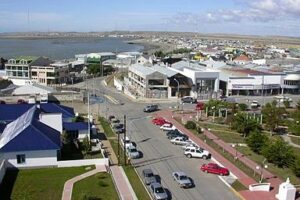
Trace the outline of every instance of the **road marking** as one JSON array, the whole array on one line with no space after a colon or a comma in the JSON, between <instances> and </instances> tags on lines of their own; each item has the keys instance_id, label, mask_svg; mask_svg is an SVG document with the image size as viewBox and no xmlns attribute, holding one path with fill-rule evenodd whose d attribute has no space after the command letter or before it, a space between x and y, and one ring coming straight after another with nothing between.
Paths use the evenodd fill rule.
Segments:
<instances>
[{"instance_id":1,"label":"road marking","mask_svg":"<svg viewBox=\"0 0 300 200\"><path fill-rule=\"evenodd\" d=\"M119 101L112 97L108 95L103 95L108 99L114 104L119 104Z\"/></svg>"}]
</instances>

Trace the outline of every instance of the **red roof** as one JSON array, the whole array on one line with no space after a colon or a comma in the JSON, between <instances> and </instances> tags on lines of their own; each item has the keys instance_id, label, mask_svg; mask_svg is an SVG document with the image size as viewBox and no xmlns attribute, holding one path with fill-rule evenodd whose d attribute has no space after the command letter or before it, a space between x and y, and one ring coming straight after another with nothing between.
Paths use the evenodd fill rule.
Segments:
<instances>
[{"instance_id":1,"label":"red roof","mask_svg":"<svg viewBox=\"0 0 300 200\"><path fill-rule=\"evenodd\" d=\"M243 54L239 56L234 59L234 61L250 61L249 57Z\"/></svg>"}]
</instances>

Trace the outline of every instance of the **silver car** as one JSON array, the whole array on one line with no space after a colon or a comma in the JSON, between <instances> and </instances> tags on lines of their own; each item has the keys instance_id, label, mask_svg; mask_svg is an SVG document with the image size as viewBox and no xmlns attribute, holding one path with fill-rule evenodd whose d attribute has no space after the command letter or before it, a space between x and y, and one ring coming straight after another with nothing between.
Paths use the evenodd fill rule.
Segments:
<instances>
[{"instance_id":1,"label":"silver car","mask_svg":"<svg viewBox=\"0 0 300 200\"><path fill-rule=\"evenodd\" d=\"M128 157L132 158L130 159L135 159L140 157L140 155L136 148L133 146L128 146L130 147L126 147L128 148L126 149Z\"/></svg>"},{"instance_id":2,"label":"silver car","mask_svg":"<svg viewBox=\"0 0 300 200\"><path fill-rule=\"evenodd\" d=\"M152 183L150 186L151 192L155 200L167 200L168 198L168 196L166 190L162 187L160 183L156 182Z\"/></svg>"},{"instance_id":3,"label":"silver car","mask_svg":"<svg viewBox=\"0 0 300 200\"><path fill-rule=\"evenodd\" d=\"M153 171L150 169L144 169L143 172L144 181L146 185L150 185L152 183L157 182L157 181L154 174L153 175Z\"/></svg>"},{"instance_id":4,"label":"silver car","mask_svg":"<svg viewBox=\"0 0 300 200\"><path fill-rule=\"evenodd\" d=\"M189 188L193 186L193 185L189 177L183 172L179 172L181 171L177 172L173 172L172 175L174 179L180 186L180 187L185 188Z\"/></svg>"}]
</instances>

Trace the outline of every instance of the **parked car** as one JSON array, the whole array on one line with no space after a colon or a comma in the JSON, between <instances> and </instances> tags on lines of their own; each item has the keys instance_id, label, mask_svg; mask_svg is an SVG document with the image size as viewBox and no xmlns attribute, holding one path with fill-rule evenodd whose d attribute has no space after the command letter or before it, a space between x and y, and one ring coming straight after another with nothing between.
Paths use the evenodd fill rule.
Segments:
<instances>
[{"instance_id":1,"label":"parked car","mask_svg":"<svg viewBox=\"0 0 300 200\"><path fill-rule=\"evenodd\" d=\"M161 130L166 131L175 130L176 128L173 124L169 123L167 123L163 124L160 128Z\"/></svg>"},{"instance_id":2,"label":"parked car","mask_svg":"<svg viewBox=\"0 0 300 200\"><path fill-rule=\"evenodd\" d=\"M153 124L162 126L162 125L170 122L166 121L164 118L158 117L160 118L156 118L152 119L152 122Z\"/></svg>"},{"instance_id":3,"label":"parked car","mask_svg":"<svg viewBox=\"0 0 300 200\"><path fill-rule=\"evenodd\" d=\"M207 164L203 164L200 169L204 172L209 173L217 174L222 176L226 176L229 175L229 170L226 168L222 167L217 164L213 163L209 163Z\"/></svg>"},{"instance_id":4,"label":"parked car","mask_svg":"<svg viewBox=\"0 0 300 200\"><path fill-rule=\"evenodd\" d=\"M250 103L251 108L256 108L260 107L260 104L257 102L259 101L253 100L251 104Z\"/></svg>"},{"instance_id":5,"label":"parked car","mask_svg":"<svg viewBox=\"0 0 300 200\"><path fill-rule=\"evenodd\" d=\"M285 96L276 96L275 99L278 103L282 103L286 101L288 101L290 104L293 100L289 97Z\"/></svg>"},{"instance_id":6,"label":"parked car","mask_svg":"<svg viewBox=\"0 0 300 200\"><path fill-rule=\"evenodd\" d=\"M122 124L114 124L114 126L112 128L115 133L118 134L124 133L124 128Z\"/></svg>"},{"instance_id":7,"label":"parked car","mask_svg":"<svg viewBox=\"0 0 300 200\"><path fill-rule=\"evenodd\" d=\"M146 185L150 185L152 183L157 182L157 181L153 172L151 169L145 169L142 171L143 175L144 181Z\"/></svg>"},{"instance_id":8,"label":"parked car","mask_svg":"<svg viewBox=\"0 0 300 200\"><path fill-rule=\"evenodd\" d=\"M3 100L0 100L0 104L5 104L7 103Z\"/></svg>"},{"instance_id":9,"label":"parked car","mask_svg":"<svg viewBox=\"0 0 300 200\"><path fill-rule=\"evenodd\" d=\"M177 129L169 131L168 131L166 135L167 135L168 139L172 139L178 137L184 137L187 141L189 139L188 136L182 133Z\"/></svg>"},{"instance_id":10,"label":"parked car","mask_svg":"<svg viewBox=\"0 0 300 200\"><path fill-rule=\"evenodd\" d=\"M154 199L157 200L164 200L168 199L168 196L165 189L162 187L160 183L156 182L155 182L151 184L150 187L151 193Z\"/></svg>"},{"instance_id":11,"label":"parked car","mask_svg":"<svg viewBox=\"0 0 300 200\"><path fill-rule=\"evenodd\" d=\"M115 124L119 124L120 122L120 120L115 118L114 117L111 121L111 123Z\"/></svg>"},{"instance_id":12,"label":"parked car","mask_svg":"<svg viewBox=\"0 0 300 200\"><path fill-rule=\"evenodd\" d=\"M154 104L150 105L148 105L142 110L145 112L153 112L158 110L158 105Z\"/></svg>"},{"instance_id":13,"label":"parked car","mask_svg":"<svg viewBox=\"0 0 300 200\"><path fill-rule=\"evenodd\" d=\"M134 146L134 145L127 136L126 137L121 139L121 142L122 146L125 146L125 148L130 148L128 147Z\"/></svg>"},{"instance_id":14,"label":"parked car","mask_svg":"<svg viewBox=\"0 0 300 200\"><path fill-rule=\"evenodd\" d=\"M27 102L23 99L18 99L17 102L17 104L27 104Z\"/></svg>"},{"instance_id":15,"label":"parked car","mask_svg":"<svg viewBox=\"0 0 300 200\"><path fill-rule=\"evenodd\" d=\"M108 119L111 123L112 119L115 119L115 116L114 115L110 115L108 118Z\"/></svg>"},{"instance_id":16,"label":"parked car","mask_svg":"<svg viewBox=\"0 0 300 200\"><path fill-rule=\"evenodd\" d=\"M140 154L137 150L135 146L131 145L130 146L126 148L126 152L129 158L134 159L136 159L140 157Z\"/></svg>"},{"instance_id":17,"label":"parked car","mask_svg":"<svg viewBox=\"0 0 300 200\"><path fill-rule=\"evenodd\" d=\"M190 179L184 172L179 171L177 172L173 172L172 175L174 179L180 186L180 187L185 188L189 188L193 186L193 185Z\"/></svg>"},{"instance_id":18,"label":"parked car","mask_svg":"<svg viewBox=\"0 0 300 200\"><path fill-rule=\"evenodd\" d=\"M181 98L181 102L184 103L197 103L197 99L192 98L194 97L189 96L185 96Z\"/></svg>"},{"instance_id":19,"label":"parked car","mask_svg":"<svg viewBox=\"0 0 300 200\"><path fill-rule=\"evenodd\" d=\"M191 143L191 141L186 139L183 137L177 137L172 139L169 141L173 144L178 145L187 145L187 144Z\"/></svg>"},{"instance_id":20,"label":"parked car","mask_svg":"<svg viewBox=\"0 0 300 200\"><path fill-rule=\"evenodd\" d=\"M188 157L189 158L198 158L207 159L211 158L211 154L208 151L201 148L190 146L192 147L186 147L184 151L184 155Z\"/></svg>"}]
</instances>

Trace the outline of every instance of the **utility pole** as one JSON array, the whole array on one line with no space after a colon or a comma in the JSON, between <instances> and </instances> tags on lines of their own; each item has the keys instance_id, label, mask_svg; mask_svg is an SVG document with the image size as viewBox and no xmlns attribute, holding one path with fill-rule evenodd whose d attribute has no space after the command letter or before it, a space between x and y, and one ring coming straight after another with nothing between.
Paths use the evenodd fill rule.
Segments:
<instances>
[{"instance_id":1,"label":"utility pole","mask_svg":"<svg viewBox=\"0 0 300 200\"><path fill-rule=\"evenodd\" d=\"M117 153L118 165L120 165L120 134L116 134L118 135L118 143L117 147L118 145L118 151L117 149L118 152Z\"/></svg>"},{"instance_id":2,"label":"utility pole","mask_svg":"<svg viewBox=\"0 0 300 200\"><path fill-rule=\"evenodd\" d=\"M88 136L90 139L90 96L89 91L87 92L88 98L87 96L88 102Z\"/></svg>"},{"instance_id":3,"label":"utility pole","mask_svg":"<svg viewBox=\"0 0 300 200\"><path fill-rule=\"evenodd\" d=\"M126 154L126 142L125 144L126 136L126 115L124 115L124 147L123 152L124 150L123 154L124 152L124 165L126 166L127 165Z\"/></svg>"}]
</instances>

